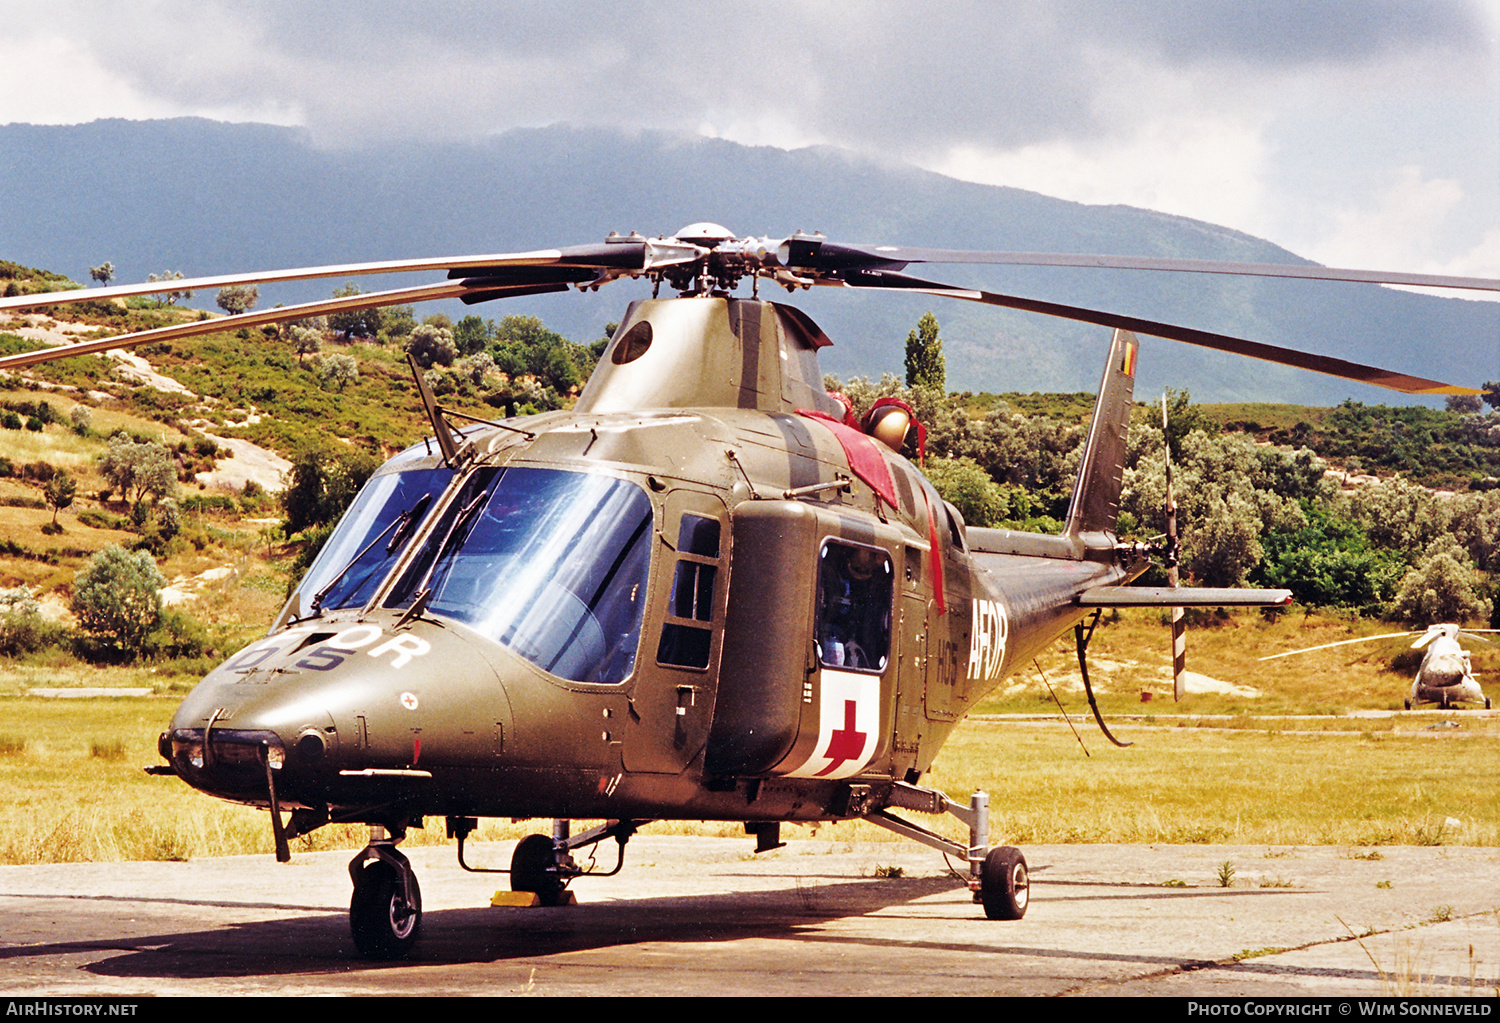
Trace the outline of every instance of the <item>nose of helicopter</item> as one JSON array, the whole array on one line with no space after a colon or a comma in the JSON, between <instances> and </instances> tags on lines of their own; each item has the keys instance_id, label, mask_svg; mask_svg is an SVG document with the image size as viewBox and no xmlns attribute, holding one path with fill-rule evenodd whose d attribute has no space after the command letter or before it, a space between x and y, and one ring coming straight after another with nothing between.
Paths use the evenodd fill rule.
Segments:
<instances>
[{"instance_id":1,"label":"nose of helicopter","mask_svg":"<svg viewBox=\"0 0 1500 1023\"><path fill-rule=\"evenodd\" d=\"M250 645L205 677L184 702L160 739L160 751L184 781L215 796L242 802L266 804L273 785L280 805L318 807L331 802L348 776L417 776L428 765L453 758L498 753L498 737L506 731L509 704L496 666L459 630L423 620L404 623L389 621L318 622L280 632Z\"/></svg>"}]
</instances>

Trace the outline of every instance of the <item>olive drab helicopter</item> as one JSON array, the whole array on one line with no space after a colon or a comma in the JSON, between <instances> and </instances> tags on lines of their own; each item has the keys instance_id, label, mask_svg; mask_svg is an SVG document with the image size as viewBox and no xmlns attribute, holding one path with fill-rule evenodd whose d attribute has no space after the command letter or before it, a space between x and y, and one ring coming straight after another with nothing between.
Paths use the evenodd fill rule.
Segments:
<instances>
[{"instance_id":1,"label":"olive drab helicopter","mask_svg":"<svg viewBox=\"0 0 1500 1023\"><path fill-rule=\"evenodd\" d=\"M1140 332L1424 394L1478 391L1190 328L932 282L903 273L910 263L1036 264L1252 274L1500 290L1500 282L1301 267L844 245L800 232L786 239L742 238L715 224L695 224L663 238L610 235L603 243L501 255L346 265L171 282L174 290L415 270L448 271L440 283L220 318L0 359L0 370L70 355L360 308L447 297L472 302L646 278L654 292L631 304L573 409L491 422L442 409L416 373L433 436L392 457L365 485L265 636L229 658L191 691L160 738L161 772L223 799L268 809L278 858L289 858L288 841L332 821L369 824L369 844L350 861L352 937L366 957L406 955L422 928L420 885L398 844L410 828L441 816L465 869L464 841L482 817L552 818L552 832L522 839L511 858L510 888L555 905L582 873L571 853L613 838L620 850L642 824L659 819L741 821L761 852L780 846L781 824L860 818L961 858L987 918L1020 919L1030 901L1027 864L1019 849L990 846L987 794L960 803L921 782L949 734L976 702L1061 635L1074 630L1080 660L1102 608L1285 604L1289 592L1127 587L1157 558L1175 559L1175 547L1121 542L1115 529ZM970 527L899 450L921 438L909 409L888 401L861 421L823 387L817 352L832 342L804 312L758 297L761 282L796 290L820 285L934 294L1083 320L1114 329L1065 527L1059 536ZM0 299L0 311L162 291L159 283ZM909 819L910 813L955 815L969 830L959 843ZM575 834L572 820L605 821Z\"/></svg>"}]
</instances>

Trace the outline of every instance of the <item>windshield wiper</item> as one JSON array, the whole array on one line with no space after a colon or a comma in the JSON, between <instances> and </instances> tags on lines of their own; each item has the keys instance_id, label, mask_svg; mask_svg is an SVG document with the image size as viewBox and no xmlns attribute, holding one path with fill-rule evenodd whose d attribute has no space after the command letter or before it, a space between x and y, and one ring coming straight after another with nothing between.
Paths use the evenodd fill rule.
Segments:
<instances>
[{"instance_id":1,"label":"windshield wiper","mask_svg":"<svg viewBox=\"0 0 1500 1023\"><path fill-rule=\"evenodd\" d=\"M313 596L310 605L315 615L321 613L323 603L334 588L366 554L388 534L392 534L385 548L386 557L374 563L361 581L361 585L376 568L387 560L391 554L401 547L410 536L433 500L430 492L423 495L411 508L404 511L377 535L335 576Z\"/></svg>"},{"instance_id":2,"label":"windshield wiper","mask_svg":"<svg viewBox=\"0 0 1500 1023\"><path fill-rule=\"evenodd\" d=\"M462 544L462 538L454 539L476 516L477 512L488 500L491 490L487 487L461 509L452 522L417 588L417 592L419 596L429 591L432 578L439 565L444 563Z\"/></svg>"}]
</instances>

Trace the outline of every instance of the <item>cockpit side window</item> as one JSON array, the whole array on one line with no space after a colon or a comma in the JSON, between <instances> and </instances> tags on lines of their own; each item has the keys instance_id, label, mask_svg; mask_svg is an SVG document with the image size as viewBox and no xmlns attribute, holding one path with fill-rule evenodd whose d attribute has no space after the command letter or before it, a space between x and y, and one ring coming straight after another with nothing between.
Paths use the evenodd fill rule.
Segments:
<instances>
[{"instance_id":1,"label":"cockpit side window","mask_svg":"<svg viewBox=\"0 0 1500 1023\"><path fill-rule=\"evenodd\" d=\"M829 539L820 551L817 620L817 639L821 663L825 666L858 671L883 672L889 658L894 578L891 557L883 549Z\"/></svg>"},{"instance_id":2,"label":"cockpit side window","mask_svg":"<svg viewBox=\"0 0 1500 1023\"><path fill-rule=\"evenodd\" d=\"M385 473L375 476L364 486L342 518L300 584L294 600L295 617L306 618L316 611L359 606L368 601L400 555L403 547L426 512L442 494L454 475L450 468L434 468Z\"/></svg>"},{"instance_id":3,"label":"cockpit side window","mask_svg":"<svg viewBox=\"0 0 1500 1023\"><path fill-rule=\"evenodd\" d=\"M680 520L677 548L678 558L675 565L667 612L657 652L658 663L704 670L708 666L711 652L714 597L720 551L720 523L718 519L685 513Z\"/></svg>"}]
</instances>

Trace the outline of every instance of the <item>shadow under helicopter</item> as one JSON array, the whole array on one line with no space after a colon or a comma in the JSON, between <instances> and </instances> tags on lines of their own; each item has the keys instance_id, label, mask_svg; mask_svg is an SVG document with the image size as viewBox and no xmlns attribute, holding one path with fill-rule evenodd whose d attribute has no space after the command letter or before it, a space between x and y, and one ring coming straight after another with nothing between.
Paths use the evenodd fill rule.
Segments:
<instances>
[{"instance_id":1,"label":"shadow under helicopter","mask_svg":"<svg viewBox=\"0 0 1500 1023\"><path fill-rule=\"evenodd\" d=\"M0 949L0 962L104 953L107 957L77 967L94 976L120 978L199 979L374 974L404 967L455 966L510 962L534 965L553 956L671 945L685 961L695 959L705 947L743 940L796 943L802 957L814 948L900 951L914 969L923 955L1001 954L1043 960L1111 962L1155 972L1201 968L1211 964L1177 955L1098 949L1017 946L1003 942L934 940L923 922L944 923L941 933L952 938L952 923L976 922L961 881L950 876L851 880L846 875L788 874L795 886L695 895L613 900L570 907L524 909L484 907L428 911L424 916L424 939L411 958L390 963L361 960L350 939L346 914L326 912L289 919L251 921L112 939L45 942ZM1076 882L1043 882L1053 902L1115 900L1138 905L1144 914L1152 904L1203 900L1284 898L1298 893L1277 890L1169 889L1140 884ZM165 912L303 907L184 899L90 896L83 901L120 904L120 909L156 906ZM884 934L843 933L823 926L833 921L879 914ZM948 896L922 913L910 907L919 900ZM904 919L920 926L903 936Z\"/></svg>"}]
</instances>

